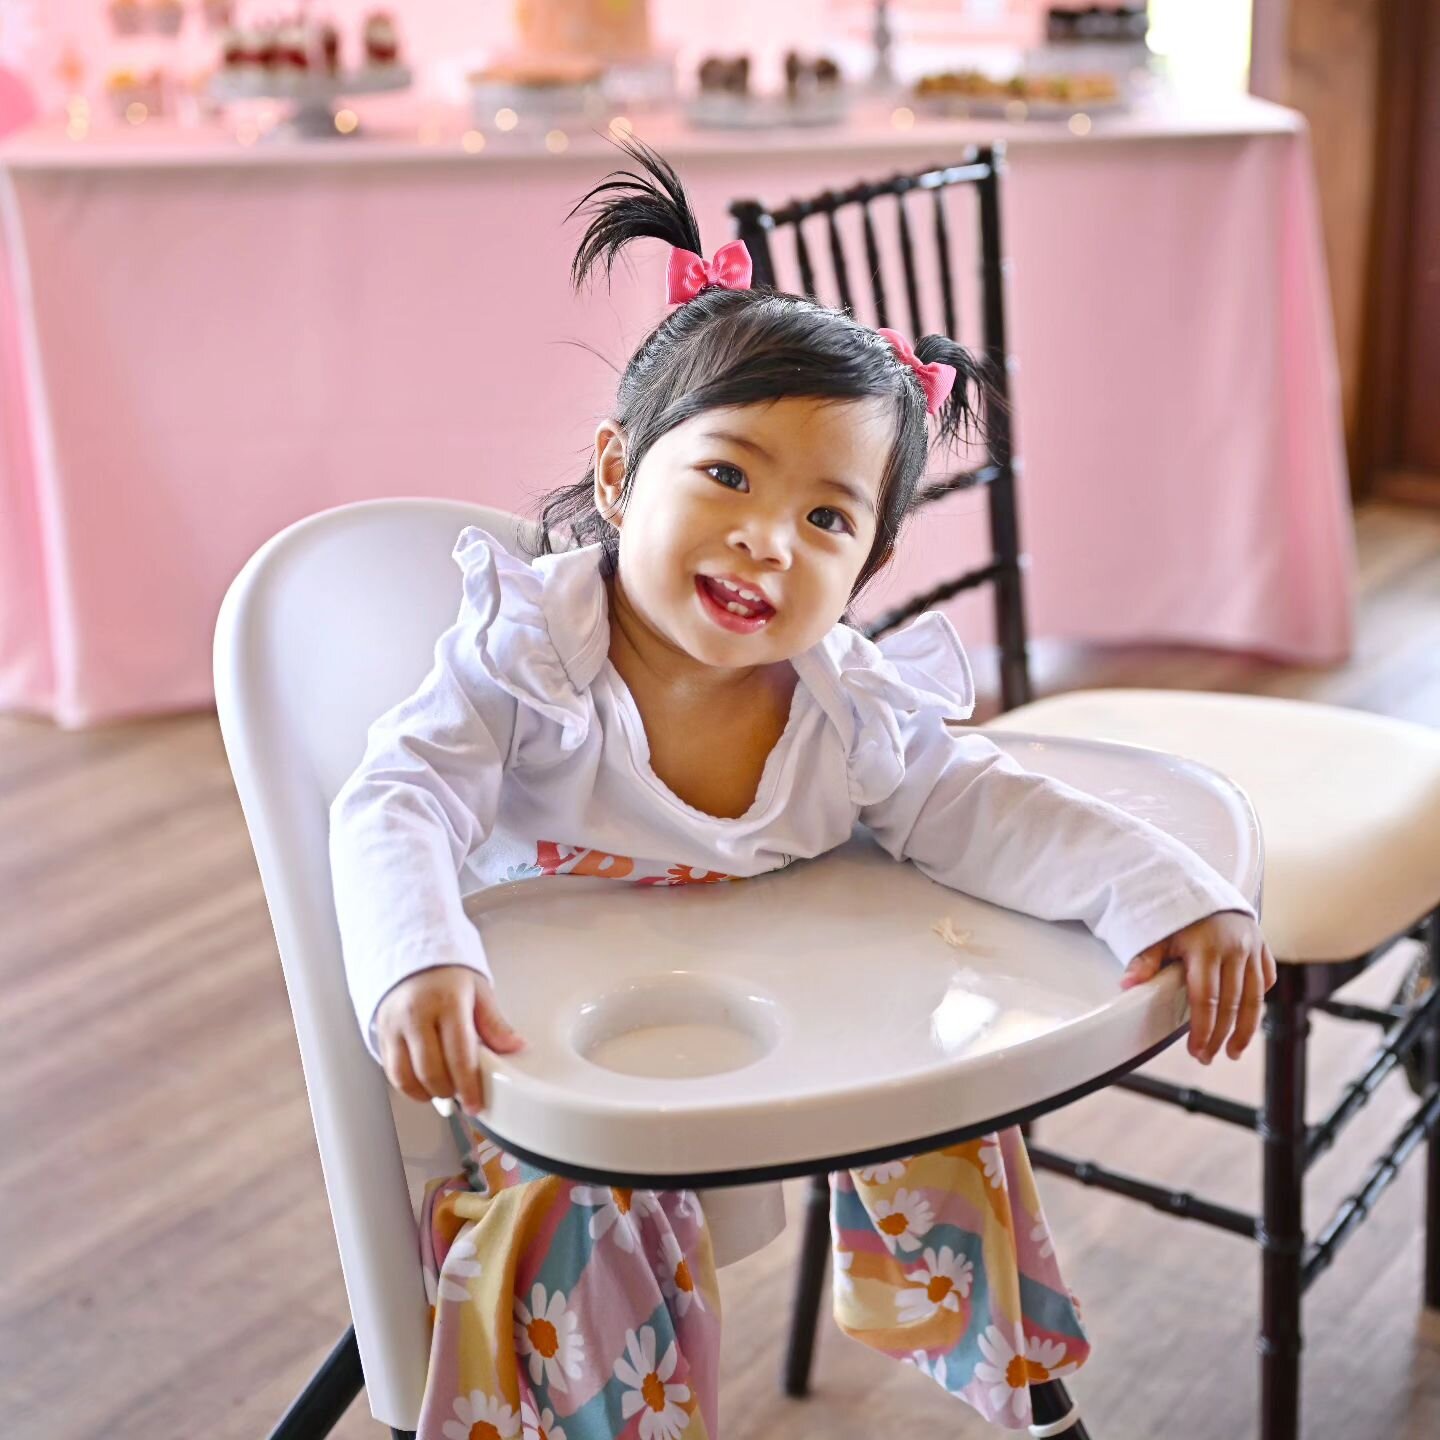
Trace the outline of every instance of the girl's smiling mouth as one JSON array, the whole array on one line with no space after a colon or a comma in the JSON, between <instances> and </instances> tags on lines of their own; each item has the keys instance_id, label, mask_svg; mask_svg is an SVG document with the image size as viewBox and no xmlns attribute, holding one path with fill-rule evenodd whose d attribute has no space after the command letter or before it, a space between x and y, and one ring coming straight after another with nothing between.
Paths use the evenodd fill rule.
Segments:
<instances>
[{"instance_id":1,"label":"girl's smiling mouth","mask_svg":"<svg viewBox=\"0 0 1440 1440\"><path fill-rule=\"evenodd\" d=\"M776 609L759 590L735 578L697 575L696 590L705 613L718 625L734 633L751 634L761 629L776 614Z\"/></svg>"}]
</instances>

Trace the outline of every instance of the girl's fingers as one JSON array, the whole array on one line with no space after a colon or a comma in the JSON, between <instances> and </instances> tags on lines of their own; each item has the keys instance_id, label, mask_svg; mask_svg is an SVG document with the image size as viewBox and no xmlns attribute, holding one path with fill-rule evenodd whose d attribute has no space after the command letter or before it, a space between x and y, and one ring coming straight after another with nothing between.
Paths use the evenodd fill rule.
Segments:
<instances>
[{"instance_id":1,"label":"girl's fingers","mask_svg":"<svg viewBox=\"0 0 1440 1440\"><path fill-rule=\"evenodd\" d=\"M386 1058L385 1067L387 1077L394 1088L413 1100L424 1102L430 1098L417 1078L411 1063L406 1042L402 1035L381 1046Z\"/></svg>"},{"instance_id":2,"label":"girl's fingers","mask_svg":"<svg viewBox=\"0 0 1440 1440\"><path fill-rule=\"evenodd\" d=\"M479 1112L483 1105L484 1091L479 1038L462 1010L447 1010L439 1020L440 1039L449 1073L455 1084L454 1096L466 1112L473 1114Z\"/></svg>"},{"instance_id":3,"label":"girl's fingers","mask_svg":"<svg viewBox=\"0 0 1440 1440\"><path fill-rule=\"evenodd\" d=\"M1262 961L1264 988L1266 992L1275 984L1278 977L1277 966L1269 946L1262 942Z\"/></svg>"},{"instance_id":4,"label":"girl's fingers","mask_svg":"<svg viewBox=\"0 0 1440 1440\"><path fill-rule=\"evenodd\" d=\"M1186 972L1191 1019L1188 1048L1191 1055L1197 1058L1201 1056L1214 1028L1219 1001L1219 981L1220 959L1212 952L1204 951L1187 957Z\"/></svg>"},{"instance_id":5,"label":"girl's fingers","mask_svg":"<svg viewBox=\"0 0 1440 1440\"><path fill-rule=\"evenodd\" d=\"M1248 951L1235 955L1226 955L1221 962L1219 973L1219 993L1214 1025L1201 1058L1208 1065L1219 1052L1222 1045L1235 1026L1242 1002L1245 978L1249 968L1249 955Z\"/></svg>"},{"instance_id":6,"label":"girl's fingers","mask_svg":"<svg viewBox=\"0 0 1440 1440\"><path fill-rule=\"evenodd\" d=\"M1130 961L1122 975L1121 988L1127 989L1146 982L1153 978L1162 966L1165 951L1162 944L1141 952Z\"/></svg>"},{"instance_id":7,"label":"girl's fingers","mask_svg":"<svg viewBox=\"0 0 1440 1440\"><path fill-rule=\"evenodd\" d=\"M451 1098L456 1092L434 1022L428 1022L408 1032L406 1036L412 1065L416 1076L426 1092L425 1098Z\"/></svg>"},{"instance_id":8,"label":"girl's fingers","mask_svg":"<svg viewBox=\"0 0 1440 1440\"><path fill-rule=\"evenodd\" d=\"M1235 1029L1227 1048L1228 1058L1237 1059L1253 1038L1258 1026L1263 1009L1263 996L1264 984L1263 965L1247 964L1245 972L1243 997Z\"/></svg>"},{"instance_id":9,"label":"girl's fingers","mask_svg":"<svg viewBox=\"0 0 1440 1440\"><path fill-rule=\"evenodd\" d=\"M499 1053L512 1053L523 1048L524 1041L487 997L481 995L474 1008L475 1024L484 1043Z\"/></svg>"}]
</instances>

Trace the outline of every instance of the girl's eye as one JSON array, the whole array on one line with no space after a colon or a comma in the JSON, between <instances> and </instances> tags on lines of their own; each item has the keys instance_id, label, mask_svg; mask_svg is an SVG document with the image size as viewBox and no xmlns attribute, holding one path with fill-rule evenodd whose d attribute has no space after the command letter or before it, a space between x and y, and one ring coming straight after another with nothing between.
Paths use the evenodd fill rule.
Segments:
<instances>
[{"instance_id":1,"label":"girl's eye","mask_svg":"<svg viewBox=\"0 0 1440 1440\"><path fill-rule=\"evenodd\" d=\"M821 507L810 512L809 519L819 528L833 534L854 534L853 528L847 518L836 510L826 507Z\"/></svg>"},{"instance_id":2,"label":"girl's eye","mask_svg":"<svg viewBox=\"0 0 1440 1440\"><path fill-rule=\"evenodd\" d=\"M714 464L705 467L705 472L727 488L743 491L748 491L748 483L743 473L735 467L727 464Z\"/></svg>"}]
</instances>

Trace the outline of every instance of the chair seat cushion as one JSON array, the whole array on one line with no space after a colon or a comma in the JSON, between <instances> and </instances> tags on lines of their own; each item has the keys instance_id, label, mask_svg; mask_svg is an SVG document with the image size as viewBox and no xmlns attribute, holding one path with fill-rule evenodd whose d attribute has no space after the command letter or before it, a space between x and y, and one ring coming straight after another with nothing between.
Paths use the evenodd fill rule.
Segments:
<instances>
[{"instance_id":1,"label":"chair seat cushion","mask_svg":"<svg viewBox=\"0 0 1440 1440\"><path fill-rule=\"evenodd\" d=\"M1246 791L1259 816L1265 849L1263 927L1277 961L1310 962L1356 959L1411 925L1440 903L1440 731L1348 709L1282 699L1221 694L1117 689L1063 693L997 716L986 728L1121 742L1159 749L1203 763L1227 775Z\"/></svg>"}]
</instances>

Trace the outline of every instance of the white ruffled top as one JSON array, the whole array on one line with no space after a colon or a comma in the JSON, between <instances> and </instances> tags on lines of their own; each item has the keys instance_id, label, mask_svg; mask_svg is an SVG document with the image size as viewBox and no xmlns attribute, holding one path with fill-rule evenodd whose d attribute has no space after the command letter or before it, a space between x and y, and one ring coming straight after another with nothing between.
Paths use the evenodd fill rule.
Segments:
<instances>
[{"instance_id":1,"label":"white ruffled top","mask_svg":"<svg viewBox=\"0 0 1440 1440\"><path fill-rule=\"evenodd\" d=\"M1021 769L981 733L952 728L974 710L973 681L963 649L947 619L931 613L876 645L842 624L792 662L798 678L787 726L766 762L754 802L739 818L716 818L685 803L653 772L643 721L623 680L608 660L611 626L598 546L524 562L473 526L461 535L454 552L465 581L459 617L437 642L433 668L416 692L373 724L363 760L337 796L331 811L331 857L335 899L352 999L372 1054L374 1012L393 985L426 967L459 963L488 973L481 941L463 906L476 891L498 884L583 874L642 884L684 884L756 876L837 847L862 822L897 860L910 860L944 885L1045 918L1082 920L1124 961L1171 932L1220 909L1252 912L1244 897L1179 841L1091 797Z\"/></svg>"}]
</instances>

